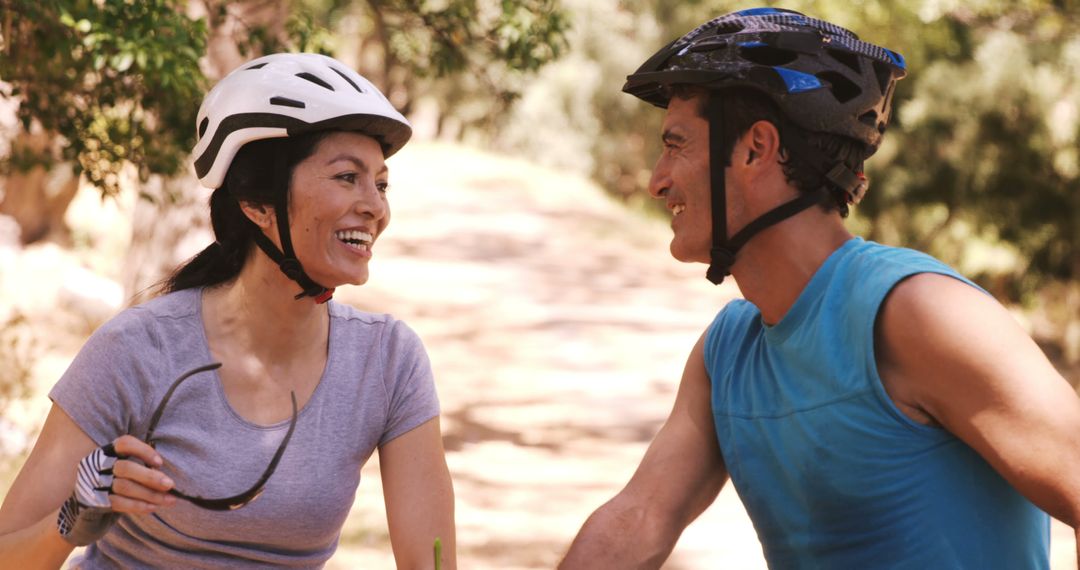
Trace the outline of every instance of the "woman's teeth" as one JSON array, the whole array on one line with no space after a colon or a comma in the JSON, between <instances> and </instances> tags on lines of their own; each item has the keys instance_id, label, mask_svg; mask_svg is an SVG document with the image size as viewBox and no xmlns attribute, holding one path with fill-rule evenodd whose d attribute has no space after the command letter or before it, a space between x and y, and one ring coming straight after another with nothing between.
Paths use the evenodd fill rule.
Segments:
<instances>
[{"instance_id":1,"label":"woman's teeth","mask_svg":"<svg viewBox=\"0 0 1080 570\"><path fill-rule=\"evenodd\" d=\"M347 245L362 250L369 250L373 241L373 237L368 233L356 230L343 230L335 232L335 237Z\"/></svg>"},{"instance_id":2,"label":"woman's teeth","mask_svg":"<svg viewBox=\"0 0 1080 570\"><path fill-rule=\"evenodd\" d=\"M673 215L678 215L683 212L686 208L685 205L676 205L672 207L672 211Z\"/></svg>"}]
</instances>

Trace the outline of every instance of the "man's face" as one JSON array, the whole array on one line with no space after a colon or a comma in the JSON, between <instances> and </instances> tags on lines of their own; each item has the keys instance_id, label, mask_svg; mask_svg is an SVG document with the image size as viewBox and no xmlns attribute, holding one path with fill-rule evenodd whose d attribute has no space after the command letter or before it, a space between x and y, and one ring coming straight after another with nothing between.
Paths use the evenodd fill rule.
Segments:
<instances>
[{"instance_id":1,"label":"man's face","mask_svg":"<svg viewBox=\"0 0 1080 570\"><path fill-rule=\"evenodd\" d=\"M671 255L680 261L709 263L712 240L712 230L709 161L709 128L707 120L699 113L705 95L698 95L687 99L675 97L671 99L662 129L663 151L655 165L649 186L650 194L655 198L665 200L667 209L673 214L671 225L674 234L670 246Z\"/></svg>"}]
</instances>

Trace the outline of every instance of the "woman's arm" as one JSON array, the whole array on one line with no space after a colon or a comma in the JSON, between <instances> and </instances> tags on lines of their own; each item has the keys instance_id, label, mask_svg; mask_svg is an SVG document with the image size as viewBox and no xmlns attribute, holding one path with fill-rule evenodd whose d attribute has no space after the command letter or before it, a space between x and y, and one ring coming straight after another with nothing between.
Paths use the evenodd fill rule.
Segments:
<instances>
[{"instance_id":1,"label":"woman's arm","mask_svg":"<svg viewBox=\"0 0 1080 570\"><path fill-rule=\"evenodd\" d=\"M435 569L433 547L435 539L439 538L442 545L442 569L450 570L456 569L456 545L454 511L454 492L444 453L439 418L435 417L384 445L379 450L380 465L391 543L398 568L408 570Z\"/></svg>"},{"instance_id":2,"label":"woman's arm","mask_svg":"<svg viewBox=\"0 0 1080 570\"><path fill-rule=\"evenodd\" d=\"M73 492L79 462L98 447L65 412L54 404L32 451L0 507L0 559L13 568L59 568L74 548L60 536L57 525L58 509ZM115 512L150 513L161 505L172 505L176 499L164 493L173 484L162 473L134 462L121 460L114 467L113 494L109 497ZM152 448L131 436L122 436L115 441L115 448L119 454L140 460L148 465L161 465L161 459Z\"/></svg>"}]
</instances>

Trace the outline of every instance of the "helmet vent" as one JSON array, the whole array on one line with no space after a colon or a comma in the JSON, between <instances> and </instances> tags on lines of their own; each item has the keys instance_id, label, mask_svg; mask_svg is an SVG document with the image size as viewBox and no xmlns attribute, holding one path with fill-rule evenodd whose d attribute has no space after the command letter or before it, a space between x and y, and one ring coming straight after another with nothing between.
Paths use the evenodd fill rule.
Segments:
<instances>
[{"instance_id":1,"label":"helmet vent","mask_svg":"<svg viewBox=\"0 0 1080 570\"><path fill-rule=\"evenodd\" d=\"M262 62L264 63L260 63L252 65L244 69L245 70L253 70L260 69L265 66L269 62Z\"/></svg>"},{"instance_id":2,"label":"helmet vent","mask_svg":"<svg viewBox=\"0 0 1080 570\"><path fill-rule=\"evenodd\" d=\"M873 64L874 70L882 93L885 93L893 79L893 72L889 65L879 61L874 61Z\"/></svg>"},{"instance_id":3,"label":"helmet vent","mask_svg":"<svg viewBox=\"0 0 1080 570\"><path fill-rule=\"evenodd\" d=\"M862 123L872 127L878 127L878 121L877 123L878 116L876 110L871 110L864 113L857 118Z\"/></svg>"},{"instance_id":4,"label":"helmet vent","mask_svg":"<svg viewBox=\"0 0 1080 570\"><path fill-rule=\"evenodd\" d=\"M270 99L270 104L273 105L284 106L303 109L307 107L304 102L284 97L276 96L271 98Z\"/></svg>"},{"instance_id":5,"label":"helmet vent","mask_svg":"<svg viewBox=\"0 0 1080 570\"><path fill-rule=\"evenodd\" d=\"M858 56L850 52L836 49L828 49L827 53L834 59L857 73L861 73L862 70Z\"/></svg>"},{"instance_id":6,"label":"helmet vent","mask_svg":"<svg viewBox=\"0 0 1080 570\"><path fill-rule=\"evenodd\" d=\"M198 136L200 139L204 136L207 129L209 125L209 117L204 117L200 123L198 129Z\"/></svg>"},{"instance_id":7,"label":"helmet vent","mask_svg":"<svg viewBox=\"0 0 1080 570\"><path fill-rule=\"evenodd\" d=\"M726 22L718 26L715 32L717 34L734 34L743 31L746 27L744 23L736 21L729 22Z\"/></svg>"},{"instance_id":8,"label":"helmet vent","mask_svg":"<svg viewBox=\"0 0 1080 570\"><path fill-rule=\"evenodd\" d=\"M796 60L798 55L791 51L767 45L750 45L740 47L740 54L742 58L756 64L768 66L779 66L788 64Z\"/></svg>"},{"instance_id":9,"label":"helmet vent","mask_svg":"<svg viewBox=\"0 0 1080 570\"><path fill-rule=\"evenodd\" d=\"M839 103L845 103L860 95L862 91L859 86L838 72L832 71L825 71L817 74L817 77L824 82L828 83L831 91Z\"/></svg>"},{"instance_id":10,"label":"helmet vent","mask_svg":"<svg viewBox=\"0 0 1080 570\"><path fill-rule=\"evenodd\" d=\"M341 71L331 66L330 69L342 78L358 92L362 94L364 93L364 90L359 87L354 81Z\"/></svg>"},{"instance_id":11,"label":"helmet vent","mask_svg":"<svg viewBox=\"0 0 1080 570\"><path fill-rule=\"evenodd\" d=\"M331 85L320 78L310 73L306 72L296 73L296 76L306 80L322 87L331 91L334 91L334 89Z\"/></svg>"}]
</instances>

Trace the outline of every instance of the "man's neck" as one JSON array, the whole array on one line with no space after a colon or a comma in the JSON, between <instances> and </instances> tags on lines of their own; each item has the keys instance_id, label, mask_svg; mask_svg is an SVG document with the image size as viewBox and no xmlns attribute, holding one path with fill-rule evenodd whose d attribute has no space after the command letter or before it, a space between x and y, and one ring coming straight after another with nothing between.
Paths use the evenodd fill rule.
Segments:
<instances>
[{"instance_id":1,"label":"man's neck","mask_svg":"<svg viewBox=\"0 0 1080 570\"><path fill-rule=\"evenodd\" d=\"M828 257L852 237L836 214L814 207L765 230L755 236L739 251L736 264L732 267L732 274L744 297L758 308L767 324L776 325L793 305L810 280Z\"/></svg>"}]
</instances>

